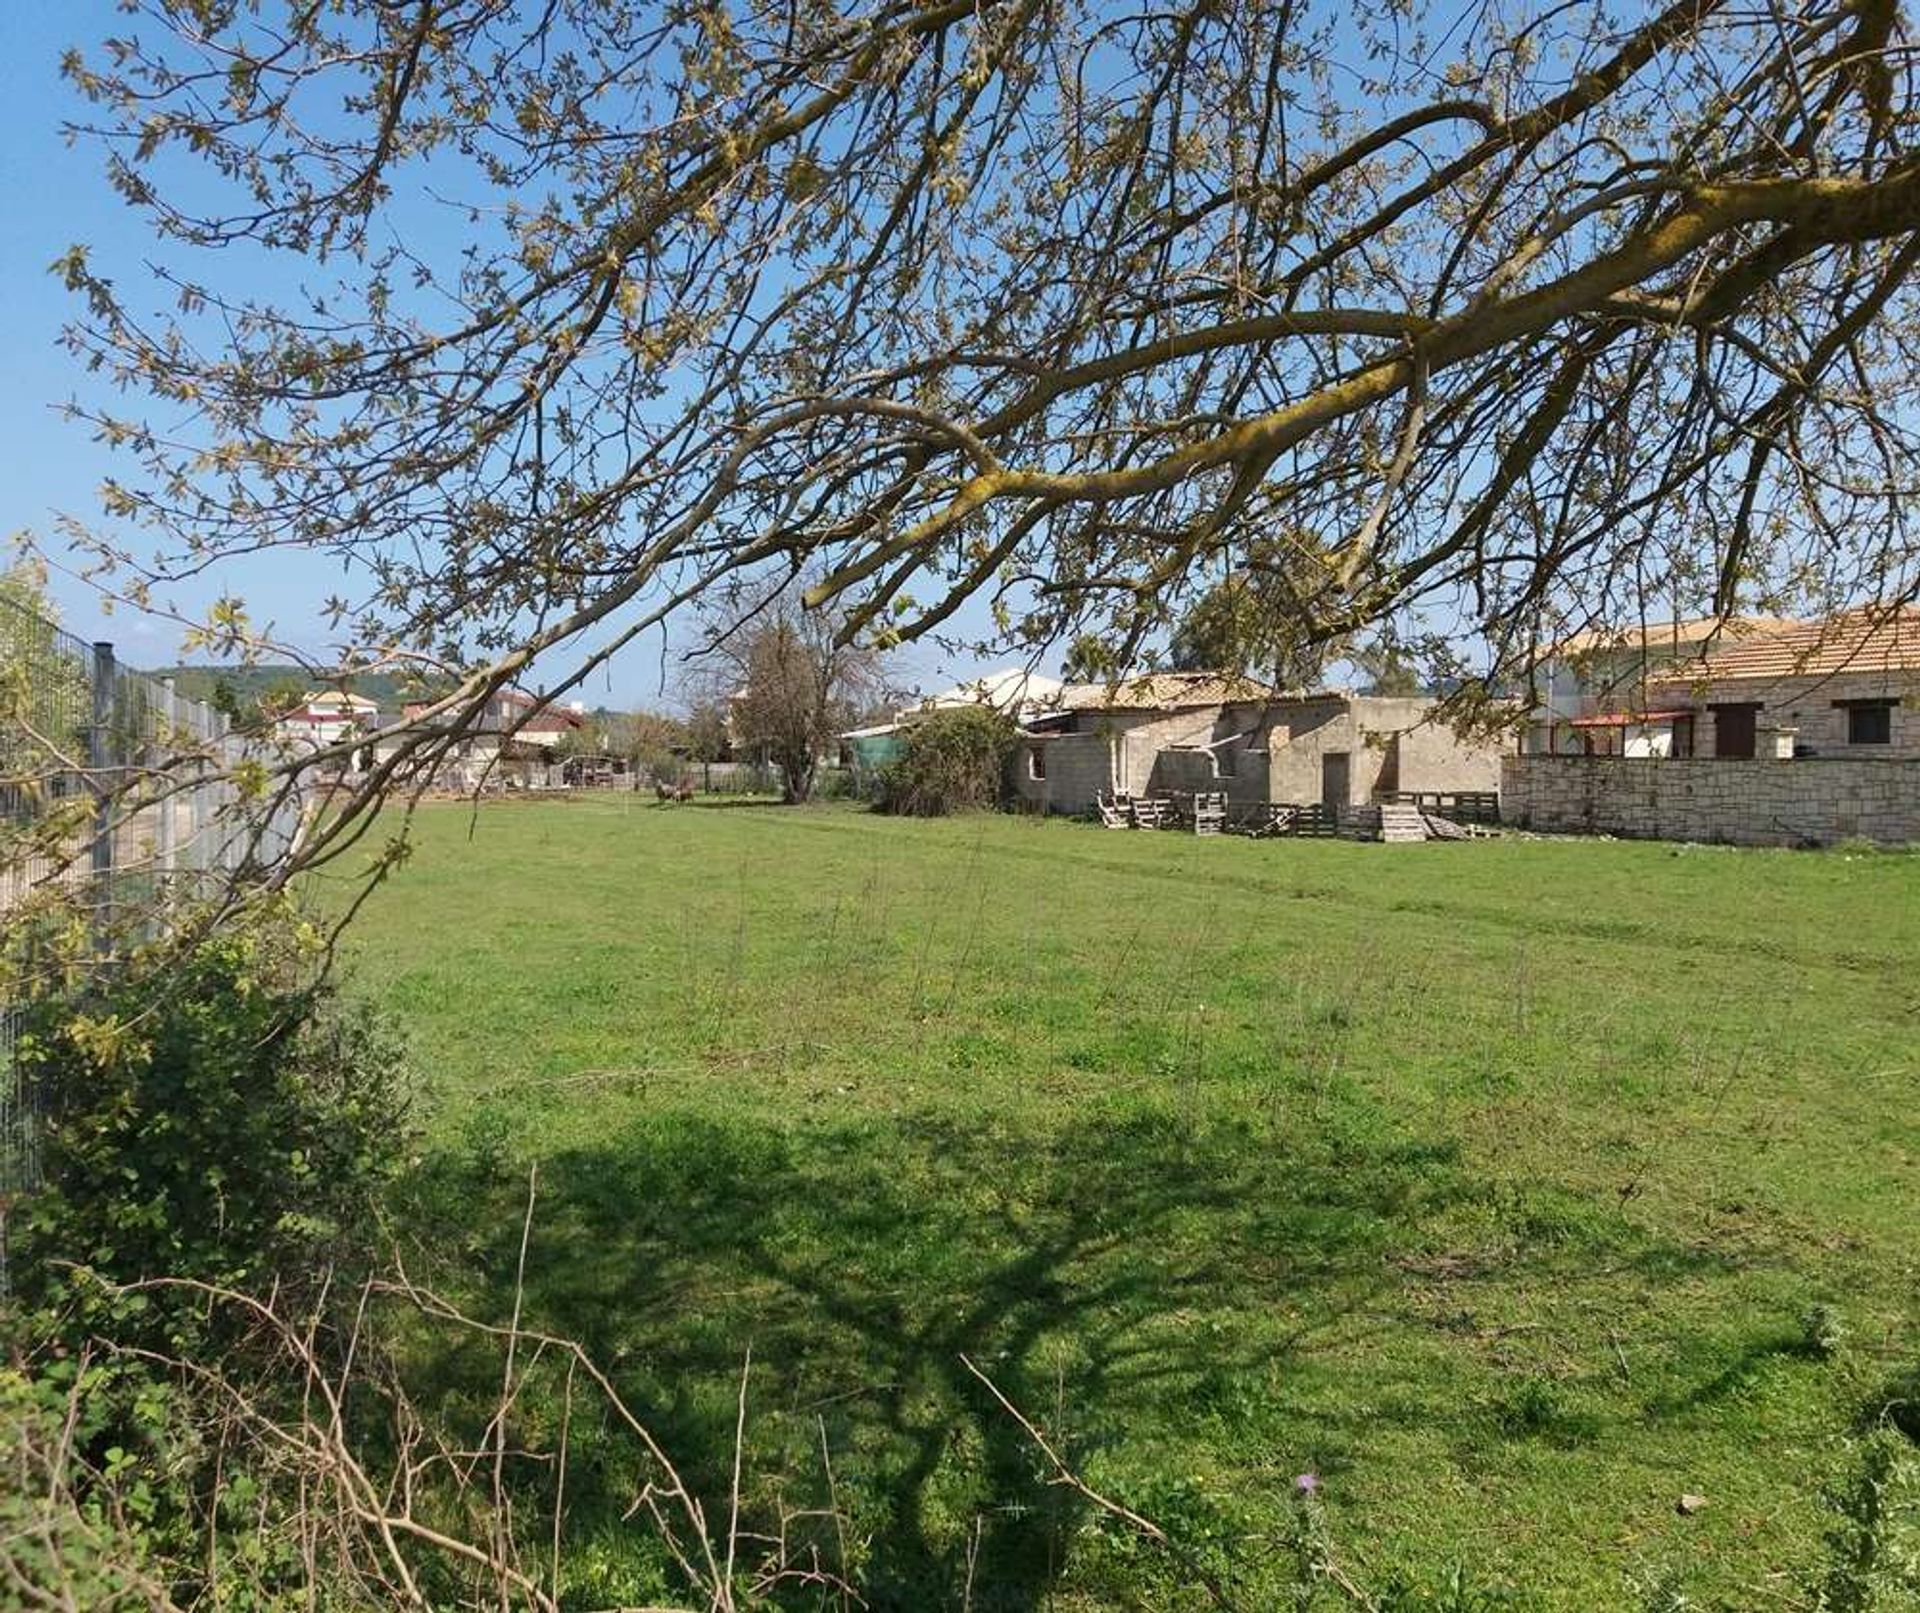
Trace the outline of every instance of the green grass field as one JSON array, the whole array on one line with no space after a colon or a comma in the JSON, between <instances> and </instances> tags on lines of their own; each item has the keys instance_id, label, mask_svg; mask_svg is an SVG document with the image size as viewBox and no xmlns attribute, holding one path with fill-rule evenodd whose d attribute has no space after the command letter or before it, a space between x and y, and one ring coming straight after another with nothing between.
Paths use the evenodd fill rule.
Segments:
<instances>
[{"instance_id":1,"label":"green grass field","mask_svg":"<svg viewBox=\"0 0 1920 1613\"><path fill-rule=\"evenodd\" d=\"M849 1563L874 1607L1088 1608L1202 1605L1190 1575L1067 1492L961 1361L974 1359L1101 1491L1157 1519L1254 1608L1289 1604L1298 1474L1313 1472L1335 1556L1365 1586L1441 1585L1453 1567L1533 1608L1673 1607L1635 1589L1664 1577L1706 1608L1806 1607L1829 1558L1827 1490L1853 1475L1863 1407L1920 1353L1920 858L1535 841L1389 847L1120 834L1013 818L895 822L843 808L659 807L628 799L425 809L417 854L351 932L349 979L398 1011L426 1075L424 1164L399 1223L417 1263L472 1304L507 1314L530 1163L540 1167L525 1297L529 1321L587 1343L716 1498L725 1494L743 1355L751 1346L748 1464L754 1518L839 1502ZM570 1478L570 1517L597 1533L568 1570L580 1598L643 1600L663 1581L609 1461ZM1847 1334L1835 1352L1812 1348L1806 1317L1833 1306ZM455 1395L462 1362L434 1363Z\"/></svg>"}]
</instances>

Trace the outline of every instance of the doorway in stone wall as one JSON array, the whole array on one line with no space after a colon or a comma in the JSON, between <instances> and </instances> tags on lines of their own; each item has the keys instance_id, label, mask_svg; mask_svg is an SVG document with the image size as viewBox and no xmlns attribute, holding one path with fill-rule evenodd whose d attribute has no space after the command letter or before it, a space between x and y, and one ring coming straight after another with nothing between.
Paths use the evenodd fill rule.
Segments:
<instances>
[{"instance_id":1,"label":"doorway in stone wall","mask_svg":"<svg viewBox=\"0 0 1920 1613\"><path fill-rule=\"evenodd\" d=\"M1322 759L1322 786L1321 805L1326 812L1336 817L1350 803L1350 752L1324 752Z\"/></svg>"}]
</instances>

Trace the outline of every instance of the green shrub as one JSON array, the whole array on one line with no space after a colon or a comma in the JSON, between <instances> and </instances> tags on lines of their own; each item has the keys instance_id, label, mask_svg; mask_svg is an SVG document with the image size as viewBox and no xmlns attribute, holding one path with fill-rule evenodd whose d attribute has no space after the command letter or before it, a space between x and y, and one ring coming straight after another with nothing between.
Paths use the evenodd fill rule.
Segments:
<instances>
[{"instance_id":1,"label":"green shrub","mask_svg":"<svg viewBox=\"0 0 1920 1613\"><path fill-rule=\"evenodd\" d=\"M994 806L1000 800L1005 763L1019 741L1019 731L1010 718L984 707L975 706L933 712L904 730L902 755L879 771L877 805L880 810L897 814L929 817Z\"/></svg>"},{"instance_id":2,"label":"green shrub","mask_svg":"<svg viewBox=\"0 0 1920 1613\"><path fill-rule=\"evenodd\" d=\"M13 1454L0 1468L0 1578L38 1590L50 1605L148 1606L154 1586L199 1585L181 1605L268 1606L303 1575L290 1521L317 1489L296 1475L269 1499L255 1494L266 1473L247 1453L258 1419L298 1422L303 1383L286 1379L286 1349L262 1334L247 1306L214 1302L212 1288L242 1289L297 1319L309 1348L329 1361L350 1359L355 1295L377 1252L379 1199L407 1147L405 1070L396 1041L367 1010L346 1004L318 978L316 943L288 914L278 910L233 921L213 939L146 950L112 972L20 1006L15 1059L41 1116L42 1185L15 1205L10 1223L13 1299L0 1313L10 1364L0 1375L0 1440ZM217 1573L205 1545L213 1528L223 1537ZM270 1440L255 1455L285 1454Z\"/></svg>"},{"instance_id":3,"label":"green shrub","mask_svg":"<svg viewBox=\"0 0 1920 1613\"><path fill-rule=\"evenodd\" d=\"M174 950L75 995L29 1003L22 1010L16 1057L44 1115L43 1186L16 1211L12 1260L16 1289L29 1307L99 1291L99 1283L74 1278L76 1267L112 1285L158 1275L262 1290L271 1285L295 1300L337 1267L357 1267L373 1249L378 1195L402 1158L407 1107L400 1051L393 1036L364 1008L347 1005L313 976L309 949L285 920L256 921L184 950Z\"/></svg>"},{"instance_id":4,"label":"green shrub","mask_svg":"<svg viewBox=\"0 0 1920 1613\"><path fill-rule=\"evenodd\" d=\"M1886 1613L1920 1606L1920 1465L1909 1443L1892 1428L1878 1428L1858 1443L1853 1470L1828 1490L1825 1500L1833 1518L1827 1536L1825 1579L1811 1587L1811 1606L1823 1613Z\"/></svg>"}]
</instances>

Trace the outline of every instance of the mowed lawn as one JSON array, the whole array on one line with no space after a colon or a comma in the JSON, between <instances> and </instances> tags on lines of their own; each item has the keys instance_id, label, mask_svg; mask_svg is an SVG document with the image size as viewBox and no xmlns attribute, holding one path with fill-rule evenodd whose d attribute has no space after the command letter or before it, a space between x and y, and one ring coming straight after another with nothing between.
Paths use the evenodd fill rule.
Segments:
<instances>
[{"instance_id":1,"label":"mowed lawn","mask_svg":"<svg viewBox=\"0 0 1920 1613\"><path fill-rule=\"evenodd\" d=\"M1660 1581L1706 1608L1804 1607L1828 1560L1829 1490L1853 1479L1864 1407L1920 1354L1920 857L1519 840L1421 847L1194 839L998 817L896 822L842 807L660 806L627 797L423 809L416 854L350 932L348 978L401 1016L428 1082L422 1167L399 1224L420 1268L492 1316L509 1313L530 1165L540 1174L526 1273L526 1320L579 1339L607 1364L724 1514L740 1374L749 1347L748 1519L838 1504L843 1526L795 1523L882 1608L1153 1608L1204 1605L1192 1575L1066 1490L961 1359L984 1370L1098 1490L1156 1519L1252 1607L1287 1606L1306 1473L1337 1561L1363 1586L1440 1585L1454 1567L1537 1608L1657 1607ZM566 1569L582 1606L670 1591L611 1455L568 1478L569 1517L594 1540Z\"/></svg>"}]
</instances>

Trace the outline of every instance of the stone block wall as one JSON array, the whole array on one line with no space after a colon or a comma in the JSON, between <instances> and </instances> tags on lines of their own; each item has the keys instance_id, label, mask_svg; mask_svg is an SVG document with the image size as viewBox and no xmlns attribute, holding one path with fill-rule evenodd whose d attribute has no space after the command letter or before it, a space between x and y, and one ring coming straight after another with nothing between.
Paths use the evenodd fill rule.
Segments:
<instances>
[{"instance_id":1,"label":"stone block wall","mask_svg":"<svg viewBox=\"0 0 1920 1613\"><path fill-rule=\"evenodd\" d=\"M1397 789L1405 791L1452 792L1493 792L1500 788L1502 759L1514 750L1514 742L1504 738L1464 739L1443 724L1426 720L1422 719L1401 729L1394 737L1397 765Z\"/></svg>"},{"instance_id":2,"label":"stone block wall","mask_svg":"<svg viewBox=\"0 0 1920 1613\"><path fill-rule=\"evenodd\" d=\"M1068 734L1023 742L1013 752L1010 768L1012 792L1019 803L1030 810L1078 814L1092 811L1098 793L1113 790L1114 738L1108 734ZM1043 755L1045 778L1034 778L1034 752Z\"/></svg>"},{"instance_id":3,"label":"stone block wall","mask_svg":"<svg viewBox=\"0 0 1920 1613\"><path fill-rule=\"evenodd\" d=\"M1715 754L1716 703L1752 703L1761 707L1756 723L1761 730L1788 726L1796 731L1797 742L1820 758L1909 759L1920 757L1920 672L1900 671L1724 681L1698 686L1672 686L1656 692L1656 697L1695 708L1695 754L1708 758ZM1895 701L1889 722L1889 744L1865 746L1850 744L1845 702L1884 699Z\"/></svg>"},{"instance_id":4,"label":"stone block wall","mask_svg":"<svg viewBox=\"0 0 1920 1613\"><path fill-rule=\"evenodd\" d=\"M1432 717L1433 700L1423 697L1354 696L1289 699L1271 706L1266 743L1270 751L1270 798L1277 801L1310 802L1322 800L1323 757L1332 752L1348 755L1348 805L1368 802L1376 791L1491 792L1499 787L1501 757L1513 747L1506 740L1464 740Z\"/></svg>"},{"instance_id":5,"label":"stone block wall","mask_svg":"<svg viewBox=\"0 0 1920 1613\"><path fill-rule=\"evenodd\" d=\"M1888 844L1920 842L1920 759L1803 758L1795 760L1647 759L1607 757L1508 756L1502 764L1501 811L1503 822L1535 830L1752 845L1821 845L1856 836Z\"/></svg>"},{"instance_id":6,"label":"stone block wall","mask_svg":"<svg viewBox=\"0 0 1920 1613\"><path fill-rule=\"evenodd\" d=\"M1281 701L1272 708L1267 736L1271 800L1309 804L1322 800L1323 758L1330 753L1345 753L1350 757L1348 802L1366 801L1375 785L1384 755L1382 747L1370 746L1351 715L1351 701L1336 697Z\"/></svg>"},{"instance_id":7,"label":"stone block wall","mask_svg":"<svg viewBox=\"0 0 1920 1613\"><path fill-rule=\"evenodd\" d=\"M1117 788L1133 795L1149 794L1157 786L1153 783L1158 759L1168 749L1203 745L1214 736L1217 708L1200 708L1189 711L1166 713L1130 713L1102 714L1093 721L1103 726L1111 724L1115 735L1115 778Z\"/></svg>"},{"instance_id":8,"label":"stone block wall","mask_svg":"<svg viewBox=\"0 0 1920 1613\"><path fill-rule=\"evenodd\" d=\"M1220 792L1227 795L1230 807L1251 806L1268 800L1268 753L1236 746L1213 749L1198 748L1168 749L1158 753L1149 780L1149 792Z\"/></svg>"}]
</instances>

